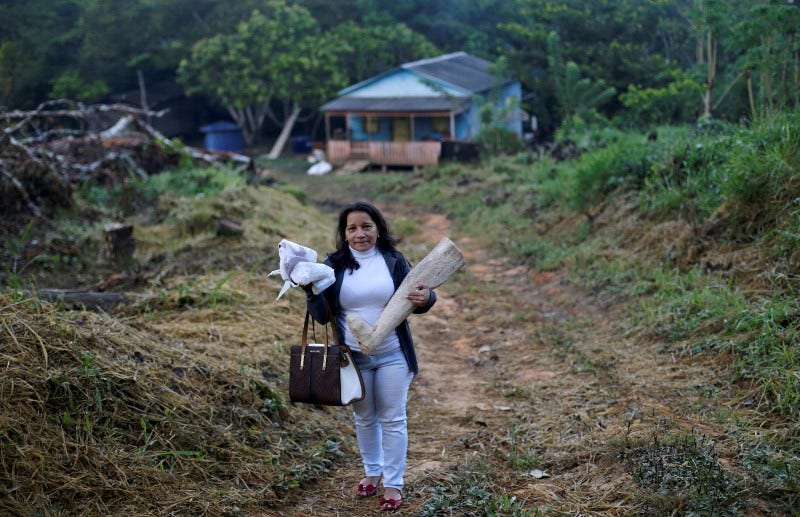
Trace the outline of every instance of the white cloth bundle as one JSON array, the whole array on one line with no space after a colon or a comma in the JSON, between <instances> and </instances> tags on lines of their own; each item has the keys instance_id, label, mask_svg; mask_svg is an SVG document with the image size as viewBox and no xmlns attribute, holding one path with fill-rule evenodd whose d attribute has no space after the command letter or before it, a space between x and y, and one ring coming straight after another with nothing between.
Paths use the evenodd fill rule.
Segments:
<instances>
[{"instance_id":1,"label":"white cloth bundle","mask_svg":"<svg viewBox=\"0 0 800 517\"><path fill-rule=\"evenodd\" d=\"M317 263L317 254L315 250L300 245L284 238L278 245L280 262L279 269L272 271L269 276L280 274L285 283L275 300L280 299L290 287L294 286L311 284L314 293L318 294L335 282L335 275L333 269L325 264Z\"/></svg>"}]
</instances>

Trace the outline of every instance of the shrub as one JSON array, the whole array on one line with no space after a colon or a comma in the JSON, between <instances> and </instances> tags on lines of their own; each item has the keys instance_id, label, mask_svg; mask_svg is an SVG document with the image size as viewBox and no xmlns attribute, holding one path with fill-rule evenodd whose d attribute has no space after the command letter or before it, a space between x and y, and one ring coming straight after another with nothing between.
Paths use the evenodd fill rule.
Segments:
<instances>
[{"instance_id":1,"label":"shrub","mask_svg":"<svg viewBox=\"0 0 800 517\"><path fill-rule=\"evenodd\" d=\"M575 166L573 179L571 205L576 210L584 210L605 198L607 194L620 187L625 186L636 188L641 186L650 168L649 150L645 140L638 135L634 135L621 138L607 146L581 156Z\"/></svg>"},{"instance_id":2,"label":"shrub","mask_svg":"<svg viewBox=\"0 0 800 517\"><path fill-rule=\"evenodd\" d=\"M503 154L510 155L516 154L522 149L522 145L516 133L508 129L494 126L481 130L475 139L481 145L483 150L491 155Z\"/></svg>"},{"instance_id":3,"label":"shrub","mask_svg":"<svg viewBox=\"0 0 800 517\"><path fill-rule=\"evenodd\" d=\"M627 110L626 119L642 125L658 125L689 122L695 119L697 115L697 99L705 87L679 70L673 70L670 75L670 82L660 88L640 88L635 85L630 85L627 91L620 95L620 100Z\"/></svg>"},{"instance_id":4,"label":"shrub","mask_svg":"<svg viewBox=\"0 0 800 517\"><path fill-rule=\"evenodd\" d=\"M758 232L770 226L783 227L782 220L786 213L796 211L798 194L800 190L800 110L784 113L758 123L748 130L740 131L731 148L731 155L726 166L727 178L723 185L723 191L731 205L733 221L743 224L745 231Z\"/></svg>"},{"instance_id":5,"label":"shrub","mask_svg":"<svg viewBox=\"0 0 800 517\"><path fill-rule=\"evenodd\" d=\"M705 218L717 210L722 200L721 191L723 168L729 152L728 135L720 135L710 134L705 131L688 131L684 129L678 132L673 131L665 137L660 137L650 145L652 164L643 188L642 205L645 212L655 216L673 217L677 215L690 219Z\"/></svg>"}]
</instances>

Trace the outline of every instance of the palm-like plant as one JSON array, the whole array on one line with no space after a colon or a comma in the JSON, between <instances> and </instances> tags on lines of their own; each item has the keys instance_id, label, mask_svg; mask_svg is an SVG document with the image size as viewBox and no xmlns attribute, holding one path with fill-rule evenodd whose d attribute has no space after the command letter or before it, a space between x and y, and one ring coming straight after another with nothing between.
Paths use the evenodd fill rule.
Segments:
<instances>
[{"instance_id":1,"label":"palm-like plant","mask_svg":"<svg viewBox=\"0 0 800 517\"><path fill-rule=\"evenodd\" d=\"M616 93L615 88L606 85L605 81L601 80L594 81L589 78L583 77L577 64L572 61L564 62L561 50L560 40L556 32L551 32L548 37L548 67L562 121L566 121L576 117L586 120L596 113L597 107L612 98Z\"/></svg>"}]
</instances>

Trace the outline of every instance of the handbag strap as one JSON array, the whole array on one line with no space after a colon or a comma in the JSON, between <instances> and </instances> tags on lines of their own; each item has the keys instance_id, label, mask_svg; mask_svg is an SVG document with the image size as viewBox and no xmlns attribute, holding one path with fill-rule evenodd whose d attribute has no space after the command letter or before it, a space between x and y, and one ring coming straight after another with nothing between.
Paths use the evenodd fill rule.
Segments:
<instances>
[{"instance_id":1,"label":"handbag strap","mask_svg":"<svg viewBox=\"0 0 800 517\"><path fill-rule=\"evenodd\" d=\"M308 343L308 330L310 317L310 313L307 309L305 316L301 340L301 350L300 369L303 370L305 356ZM327 308L328 311L329 321L335 344L342 345L339 340L336 324L329 306ZM327 331L327 325L325 325L325 341L323 349L323 364L322 369L325 371L327 364L329 341Z\"/></svg>"},{"instance_id":2,"label":"handbag strap","mask_svg":"<svg viewBox=\"0 0 800 517\"><path fill-rule=\"evenodd\" d=\"M339 338L337 327L337 322L334 318L330 307L328 304L327 309L328 315L332 333L333 335L334 343L341 346L344 345ZM326 327L326 342L327 340L327 325Z\"/></svg>"},{"instance_id":3,"label":"handbag strap","mask_svg":"<svg viewBox=\"0 0 800 517\"><path fill-rule=\"evenodd\" d=\"M304 365L308 343L308 329L310 317L310 313L306 311L301 339L300 371L304 368ZM326 340L324 344L323 355L323 364L322 369L325 370L327 363L328 348L327 335L327 329L326 332Z\"/></svg>"},{"instance_id":4,"label":"handbag strap","mask_svg":"<svg viewBox=\"0 0 800 517\"><path fill-rule=\"evenodd\" d=\"M303 370L304 366L304 362L308 343L308 328L310 316L310 312L306 311L302 333L301 337L301 341L300 362L299 369Z\"/></svg>"}]
</instances>

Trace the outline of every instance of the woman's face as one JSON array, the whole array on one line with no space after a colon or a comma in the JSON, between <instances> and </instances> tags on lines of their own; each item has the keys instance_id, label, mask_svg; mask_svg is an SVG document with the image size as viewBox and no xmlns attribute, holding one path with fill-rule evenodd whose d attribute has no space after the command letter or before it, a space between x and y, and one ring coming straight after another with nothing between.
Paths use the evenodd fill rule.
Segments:
<instances>
[{"instance_id":1,"label":"woman's face","mask_svg":"<svg viewBox=\"0 0 800 517\"><path fill-rule=\"evenodd\" d=\"M378 237L378 230L377 226L370 216L366 212L360 211L353 211L347 215L345 231L345 236L349 246L358 251L368 251L376 244Z\"/></svg>"}]
</instances>

